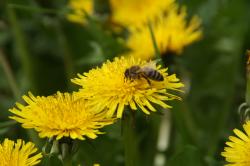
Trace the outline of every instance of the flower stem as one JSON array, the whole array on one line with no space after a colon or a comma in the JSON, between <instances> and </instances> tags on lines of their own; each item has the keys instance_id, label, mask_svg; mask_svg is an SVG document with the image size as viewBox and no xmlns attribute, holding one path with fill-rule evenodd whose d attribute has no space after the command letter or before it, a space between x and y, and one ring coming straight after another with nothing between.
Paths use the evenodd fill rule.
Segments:
<instances>
[{"instance_id":1,"label":"flower stem","mask_svg":"<svg viewBox=\"0 0 250 166\"><path fill-rule=\"evenodd\" d=\"M134 117L132 113L132 110L128 110L129 113L124 116L123 115L122 124L122 131L124 147L125 159L125 166L138 166L138 141L136 137L135 130L134 132L135 126L134 121Z\"/></svg>"},{"instance_id":2,"label":"flower stem","mask_svg":"<svg viewBox=\"0 0 250 166\"><path fill-rule=\"evenodd\" d=\"M248 58L247 62L246 71L246 76L247 80L246 87L246 97L245 95L246 100L245 98L247 105L249 105L250 107L250 50L247 51L247 57L248 55L247 59Z\"/></svg>"},{"instance_id":3,"label":"flower stem","mask_svg":"<svg viewBox=\"0 0 250 166\"><path fill-rule=\"evenodd\" d=\"M72 89L72 85L70 81L71 77L72 78L74 71L73 62L72 57L73 57L70 49L67 42L68 42L65 35L63 31L62 24L61 26L59 21L57 22L55 22L56 27L55 29L57 34L59 38L59 43L63 51L63 57L64 65L66 72L67 80L67 85L69 89Z\"/></svg>"},{"instance_id":4,"label":"flower stem","mask_svg":"<svg viewBox=\"0 0 250 166\"><path fill-rule=\"evenodd\" d=\"M70 152L70 147L67 143L63 143L61 144L62 158L63 166L72 166L72 154L68 153Z\"/></svg>"},{"instance_id":5,"label":"flower stem","mask_svg":"<svg viewBox=\"0 0 250 166\"><path fill-rule=\"evenodd\" d=\"M13 7L10 5L8 5L7 8L7 14L9 18L9 20L15 41L16 47L17 52L20 57L20 61L22 65L23 70L27 78L28 82L32 84L30 89L33 90L33 86L34 79L33 75L34 63L32 60L28 50L28 46L27 42L25 38L25 35L21 29L19 22L19 21Z\"/></svg>"},{"instance_id":6,"label":"flower stem","mask_svg":"<svg viewBox=\"0 0 250 166\"><path fill-rule=\"evenodd\" d=\"M149 20L148 25L148 26L150 33L153 44L156 57L156 58L161 59L161 54L158 46L157 43L153 29L152 25Z\"/></svg>"}]
</instances>

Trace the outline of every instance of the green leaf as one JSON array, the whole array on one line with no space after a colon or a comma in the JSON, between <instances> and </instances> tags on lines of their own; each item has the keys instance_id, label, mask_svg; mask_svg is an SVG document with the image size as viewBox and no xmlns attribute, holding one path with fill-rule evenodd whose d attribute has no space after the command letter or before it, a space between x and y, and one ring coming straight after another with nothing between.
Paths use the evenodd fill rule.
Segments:
<instances>
[{"instance_id":1,"label":"green leaf","mask_svg":"<svg viewBox=\"0 0 250 166\"><path fill-rule=\"evenodd\" d=\"M10 127L16 124L17 124L17 122L13 120L8 120L10 121L0 122L0 129L2 129Z\"/></svg>"}]
</instances>

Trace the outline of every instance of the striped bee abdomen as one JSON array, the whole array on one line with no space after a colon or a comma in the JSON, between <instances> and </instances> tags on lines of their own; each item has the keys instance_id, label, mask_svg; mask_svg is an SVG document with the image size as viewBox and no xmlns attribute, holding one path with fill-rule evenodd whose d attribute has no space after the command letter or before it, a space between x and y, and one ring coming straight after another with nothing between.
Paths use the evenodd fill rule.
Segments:
<instances>
[{"instance_id":1,"label":"striped bee abdomen","mask_svg":"<svg viewBox=\"0 0 250 166\"><path fill-rule=\"evenodd\" d=\"M159 72L153 68L147 67L142 67L138 66L134 65L136 66L131 66L131 67L125 70L124 74L125 78L127 78L131 80L141 79L142 78L146 79L146 80L150 86L150 84L151 84L149 79L156 81L163 81L164 79L163 75Z\"/></svg>"},{"instance_id":2,"label":"striped bee abdomen","mask_svg":"<svg viewBox=\"0 0 250 166\"><path fill-rule=\"evenodd\" d=\"M144 72L147 77L153 80L158 81L163 81L164 79L163 75L156 70L150 68L150 70L148 69L149 70L145 70L145 72Z\"/></svg>"}]
</instances>

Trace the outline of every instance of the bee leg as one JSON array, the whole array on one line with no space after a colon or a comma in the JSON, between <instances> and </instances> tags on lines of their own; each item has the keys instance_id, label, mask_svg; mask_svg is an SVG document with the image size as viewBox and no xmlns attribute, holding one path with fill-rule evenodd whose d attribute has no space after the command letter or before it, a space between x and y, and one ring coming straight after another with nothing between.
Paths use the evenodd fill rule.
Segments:
<instances>
[{"instance_id":1,"label":"bee leg","mask_svg":"<svg viewBox=\"0 0 250 166\"><path fill-rule=\"evenodd\" d=\"M147 83L148 81L149 86L151 86L151 82L150 81L146 76L142 75L145 80L146 78Z\"/></svg>"}]
</instances>

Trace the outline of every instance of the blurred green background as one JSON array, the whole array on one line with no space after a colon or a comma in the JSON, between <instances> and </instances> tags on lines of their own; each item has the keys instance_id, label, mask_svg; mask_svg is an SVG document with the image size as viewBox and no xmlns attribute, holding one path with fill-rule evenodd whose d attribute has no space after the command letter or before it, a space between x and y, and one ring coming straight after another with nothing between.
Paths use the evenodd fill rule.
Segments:
<instances>
[{"instance_id":1,"label":"blurred green background","mask_svg":"<svg viewBox=\"0 0 250 166\"><path fill-rule=\"evenodd\" d=\"M147 117L141 113L137 113L136 127L139 144L140 158L140 166L216 166L224 165L224 160L220 155L228 136L232 134L232 129L241 126L241 121L237 110L239 105L244 102L245 90L245 64L246 60L245 51L249 48L250 38L250 1L246 0L178 0L180 4L187 6L190 16L197 14L201 17L204 36L202 40L187 47L181 56L175 57L176 64L180 71L178 76L185 80L188 91L184 97L183 102L172 102L174 108L164 116L157 114ZM108 29L97 22L91 22L88 26L83 26L69 22L65 17L67 10L67 0L62 0L0 0L0 139L8 138L15 139L20 138L32 141L42 148L45 141L38 138L36 132L29 130L24 130L20 125L13 122L8 119L9 114L8 109L14 106L15 101L21 101L21 96L29 91L37 95L49 95L59 91L63 92L77 90L78 87L70 83L70 79L75 77L77 73L81 73L99 65L107 59L111 59L121 53L124 49L121 43ZM105 128L107 134L101 135L94 141L90 140L79 142L80 149L74 159L75 165L79 164L89 166L95 163L99 163L103 166L122 166L124 161L123 156L123 146L121 138L120 120L116 124ZM170 130L168 146L159 144L159 133L163 133ZM43 160L42 165L61 165L55 156L51 161ZM160 123L160 119L165 119L166 123Z\"/></svg>"}]
</instances>

